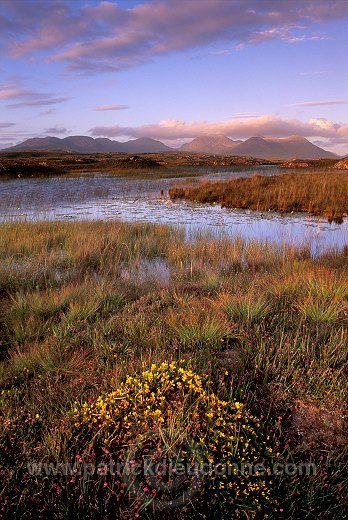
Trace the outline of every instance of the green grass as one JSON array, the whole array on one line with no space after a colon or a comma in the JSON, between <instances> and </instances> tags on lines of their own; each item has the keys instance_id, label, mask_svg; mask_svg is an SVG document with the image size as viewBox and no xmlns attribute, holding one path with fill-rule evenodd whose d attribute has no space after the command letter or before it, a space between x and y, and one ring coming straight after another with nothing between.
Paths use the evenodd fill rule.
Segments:
<instances>
[{"instance_id":1,"label":"green grass","mask_svg":"<svg viewBox=\"0 0 348 520\"><path fill-rule=\"evenodd\" d=\"M207 203L221 203L222 207L235 208L246 208L260 211L303 212L325 216L331 221L341 222L343 217L348 214L348 175L344 172L325 172L305 173L301 173L267 176L256 175L249 178L239 178L216 182L204 180L197 184L189 186L181 184L174 185L170 190L170 195L173 199L180 198L185 198L193 201Z\"/></svg>"},{"instance_id":2,"label":"green grass","mask_svg":"<svg viewBox=\"0 0 348 520\"><path fill-rule=\"evenodd\" d=\"M238 299L234 301L226 302L223 309L228 318L234 321L240 321L250 325L259 322L263 321L266 317L271 311L271 305L263 299L257 298L248 297L243 299Z\"/></svg>"},{"instance_id":3,"label":"green grass","mask_svg":"<svg viewBox=\"0 0 348 520\"><path fill-rule=\"evenodd\" d=\"M344 313L347 309L347 303L336 301L326 302L320 301L316 301L311 298L303 302L297 303L296 307L301 314L308 320L310 321L319 323L324 322L332 323L337 322L344 319L345 315Z\"/></svg>"},{"instance_id":4,"label":"green grass","mask_svg":"<svg viewBox=\"0 0 348 520\"><path fill-rule=\"evenodd\" d=\"M28 476L27 462L71 462L90 453L90 438L74 419L75 410L119 389L128 376L140 380L144 367L175 361L192 368L229 411L237 400L257 419L257 432L284 462L312 462L318 466L315 476L277 476L267 486L271 499L257 510L257 502L240 499L222 486L220 477L213 480L214 497L207 481L200 498L185 510L175 511L176 518L227 518L231 502L242 518L306 518L341 519L347 502L347 424L346 420L347 370L348 257L345 250L330 252L312 260L307 249L199 234L187 241L182 230L161 225L108 222L1 223L0 227L0 516L7 518L124 518L151 517L149 510L137 506L128 489L118 501L121 483L101 475L85 480L78 478ZM189 431L201 445L206 457L220 452L213 424L203 432L200 412L194 412L198 402L180 396L180 385L168 390L164 379L157 383L166 391L170 405L160 410L173 437ZM147 404L130 391L128 405L142 414L132 416L131 427L138 433L153 426L146 417ZM92 430L96 434L94 460L107 462L114 449L104 443L101 432ZM155 271L159 258L170 274L165 282ZM241 434L235 429L232 443L233 453L239 453ZM149 396L150 411L157 418L157 406L151 404L151 392ZM253 457L261 456L261 440ZM117 436L117 428L107 434ZM218 418L223 433L223 418ZM139 277L143 265L148 266Z\"/></svg>"}]
</instances>

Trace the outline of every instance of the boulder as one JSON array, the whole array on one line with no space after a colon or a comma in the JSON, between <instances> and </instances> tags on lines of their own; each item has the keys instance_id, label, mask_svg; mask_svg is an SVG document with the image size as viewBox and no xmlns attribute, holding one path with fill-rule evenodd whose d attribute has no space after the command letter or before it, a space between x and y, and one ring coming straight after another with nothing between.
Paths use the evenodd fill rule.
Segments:
<instances>
[{"instance_id":1,"label":"boulder","mask_svg":"<svg viewBox=\"0 0 348 520\"><path fill-rule=\"evenodd\" d=\"M348 169L348 157L337 162L334 166L335 169Z\"/></svg>"}]
</instances>

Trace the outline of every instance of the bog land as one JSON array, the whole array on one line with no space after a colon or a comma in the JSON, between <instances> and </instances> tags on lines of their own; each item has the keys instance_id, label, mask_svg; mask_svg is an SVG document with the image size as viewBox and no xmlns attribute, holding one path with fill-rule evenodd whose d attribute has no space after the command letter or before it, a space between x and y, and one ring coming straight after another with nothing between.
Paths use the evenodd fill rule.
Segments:
<instances>
[{"instance_id":1,"label":"bog land","mask_svg":"<svg viewBox=\"0 0 348 520\"><path fill-rule=\"evenodd\" d=\"M162 225L101 222L72 222L4 223L0 225L0 356L0 445L1 515L7 518L135 518L141 517L214 518L298 518L305 516L340 520L347 504L347 432L346 427L348 278L348 248L311 258L305 248L199 235L188 239L182 230ZM194 477L166 477L163 485L163 465L155 467L158 473L141 476L141 461L150 459L154 462L211 463L213 471ZM140 473L129 479L127 473L107 471L117 461L140 465ZM241 463L247 464L248 471L237 471ZM223 473L223 467L237 470ZM303 464L312 471L303 473Z\"/></svg>"}]
</instances>

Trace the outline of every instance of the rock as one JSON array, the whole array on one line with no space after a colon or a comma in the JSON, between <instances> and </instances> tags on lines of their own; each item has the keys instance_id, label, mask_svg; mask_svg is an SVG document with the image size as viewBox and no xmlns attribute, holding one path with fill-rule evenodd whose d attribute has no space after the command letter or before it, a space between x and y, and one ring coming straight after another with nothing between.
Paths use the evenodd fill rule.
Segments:
<instances>
[{"instance_id":1,"label":"rock","mask_svg":"<svg viewBox=\"0 0 348 520\"><path fill-rule=\"evenodd\" d=\"M289 161L287 162L285 162L280 165L283 168L307 168L310 166L309 163L301 161L302 162Z\"/></svg>"},{"instance_id":2,"label":"rock","mask_svg":"<svg viewBox=\"0 0 348 520\"><path fill-rule=\"evenodd\" d=\"M344 158L336 163L333 167L336 169L348 169L348 158Z\"/></svg>"}]
</instances>

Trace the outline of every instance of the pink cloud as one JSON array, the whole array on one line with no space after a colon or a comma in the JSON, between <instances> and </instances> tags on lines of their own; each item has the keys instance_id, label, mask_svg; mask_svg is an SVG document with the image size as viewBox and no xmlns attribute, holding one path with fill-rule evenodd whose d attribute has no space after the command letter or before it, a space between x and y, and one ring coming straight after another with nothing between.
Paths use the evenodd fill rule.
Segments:
<instances>
[{"instance_id":1,"label":"pink cloud","mask_svg":"<svg viewBox=\"0 0 348 520\"><path fill-rule=\"evenodd\" d=\"M97 111L107 111L120 110L124 110L129 108L129 106L128 105L116 104L113 104L109 105L104 105L98 106L94 109Z\"/></svg>"},{"instance_id":2,"label":"pink cloud","mask_svg":"<svg viewBox=\"0 0 348 520\"><path fill-rule=\"evenodd\" d=\"M8 109L9 108L33 107L38 106L47 106L62 103L68 100L70 98L63 97L59 97L57 98L53 97L49 97L45 95L42 95L42 97L37 99L31 100L22 101L6 105Z\"/></svg>"},{"instance_id":3,"label":"pink cloud","mask_svg":"<svg viewBox=\"0 0 348 520\"><path fill-rule=\"evenodd\" d=\"M348 2L344 0L290 0L195 0L147 1L127 8L110 1L102 1L94 5L87 5L77 8L72 1L52 0L48 2L37 0L18 0L14 2L3 0L4 8L3 22L0 18L0 40L14 58L29 54L41 56L43 52L49 52L49 59L68 61L70 69L87 71L118 70L142 63L156 56L171 52L192 49L198 46L229 42L235 45L258 44L271 39L279 39L294 43L306 40L324 39L325 35L312 33L312 27L317 23L331 19L341 19L348 16ZM228 50L214 52L223 56ZM12 36L16 27L16 38ZM10 30L12 38L8 38Z\"/></svg>"},{"instance_id":4,"label":"pink cloud","mask_svg":"<svg viewBox=\"0 0 348 520\"><path fill-rule=\"evenodd\" d=\"M289 104L288 106L300 107L313 106L337 105L341 105L348 104L348 100L319 100L317 101L312 101L293 103Z\"/></svg>"},{"instance_id":5,"label":"pink cloud","mask_svg":"<svg viewBox=\"0 0 348 520\"><path fill-rule=\"evenodd\" d=\"M7 90L0 91L0 99L7 99L13 97L17 97L23 93L24 92L18 89L5 89Z\"/></svg>"},{"instance_id":6,"label":"pink cloud","mask_svg":"<svg viewBox=\"0 0 348 520\"><path fill-rule=\"evenodd\" d=\"M19 97L25 95L29 93L30 92L21 88L15 83L8 83L6 84L0 85L0 99L8 99L14 97Z\"/></svg>"},{"instance_id":7,"label":"pink cloud","mask_svg":"<svg viewBox=\"0 0 348 520\"><path fill-rule=\"evenodd\" d=\"M303 122L296 119L282 119L264 115L253 118L243 118L217 122L195 121L165 120L158 123L136 127L104 126L96 127L90 130L91 135L107 137L127 136L132 138L149 137L157 139L187 139L209 134L221 134L235 138L247 138L253 135L262 135L266 137L285 137L296 134L306 137L315 137L332 138L348 136L348 125L334 122L324 119L313 119L307 122Z\"/></svg>"},{"instance_id":8,"label":"pink cloud","mask_svg":"<svg viewBox=\"0 0 348 520\"><path fill-rule=\"evenodd\" d=\"M7 108L17 108L27 106L41 106L58 104L68 100L70 98L64 97L55 97L53 94L49 93L36 92L31 90L21 88L17 83L9 83L7 84L0 85L0 99L17 99L20 101L6 105Z\"/></svg>"}]
</instances>

